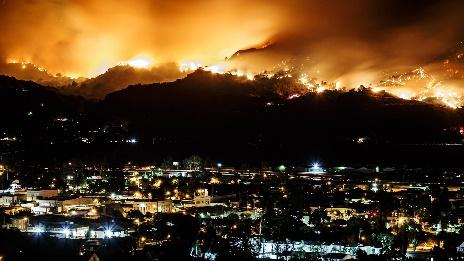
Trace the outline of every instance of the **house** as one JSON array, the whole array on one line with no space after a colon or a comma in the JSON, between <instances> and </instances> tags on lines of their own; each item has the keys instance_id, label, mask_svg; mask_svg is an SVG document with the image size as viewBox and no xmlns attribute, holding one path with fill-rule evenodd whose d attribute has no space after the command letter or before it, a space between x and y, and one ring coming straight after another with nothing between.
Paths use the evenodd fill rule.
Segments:
<instances>
[{"instance_id":1,"label":"house","mask_svg":"<svg viewBox=\"0 0 464 261\"><path fill-rule=\"evenodd\" d=\"M30 224L28 228L27 227L27 232L32 233L47 233L48 235L60 238L79 239L86 238L89 232L89 226L84 224L77 223L67 220L67 218L61 215L43 215L39 216L35 216L30 218Z\"/></svg>"},{"instance_id":2,"label":"house","mask_svg":"<svg viewBox=\"0 0 464 261\"><path fill-rule=\"evenodd\" d=\"M249 242L252 246L256 247L257 251L256 257L259 259L273 260L281 258L288 261L294 254L303 255L307 255L320 256L324 257L324 260L334 261L338 261L351 259L356 256L357 251L362 250L368 255L381 255L381 247L367 246L359 244L348 245L306 241L289 241L291 240L281 241L264 240L261 238L254 238ZM203 253L195 246L192 250L192 256L206 256L212 254L208 252Z\"/></svg>"},{"instance_id":3,"label":"house","mask_svg":"<svg viewBox=\"0 0 464 261\"><path fill-rule=\"evenodd\" d=\"M58 213L62 211L62 202L59 201L55 199L37 199L36 201L37 205L31 207L31 212L35 214L45 214Z\"/></svg>"},{"instance_id":4,"label":"house","mask_svg":"<svg viewBox=\"0 0 464 261\"><path fill-rule=\"evenodd\" d=\"M352 208L346 207L329 207L331 208L326 208L325 211L326 211L328 216L330 217L332 221L335 220L340 219L349 220L356 212L356 210Z\"/></svg>"},{"instance_id":5,"label":"house","mask_svg":"<svg viewBox=\"0 0 464 261\"><path fill-rule=\"evenodd\" d=\"M145 215L148 213L154 214L155 213L170 213L174 211L174 205L172 201L172 200L157 201L155 200L133 200L135 201L131 201L127 202L129 207L125 208L126 212L129 212L131 210L137 210L141 212L141 213Z\"/></svg>"},{"instance_id":6,"label":"house","mask_svg":"<svg viewBox=\"0 0 464 261\"><path fill-rule=\"evenodd\" d=\"M58 195L58 190L27 190L26 193L26 200L29 201L35 201L40 198L50 198L57 197Z\"/></svg>"},{"instance_id":7,"label":"house","mask_svg":"<svg viewBox=\"0 0 464 261\"><path fill-rule=\"evenodd\" d=\"M329 256L326 260L344 260L356 255L357 250L363 250L369 255L378 255L382 252L380 247L357 245L352 245L330 244L317 242L301 241L288 241L284 242L266 241L262 241L258 243L260 250L259 258L264 258L275 259L285 253L299 252L304 253L317 253ZM338 252L338 255L333 254Z\"/></svg>"},{"instance_id":8,"label":"house","mask_svg":"<svg viewBox=\"0 0 464 261\"><path fill-rule=\"evenodd\" d=\"M209 206L211 202L211 198L208 194L208 190L206 189L200 189L195 193L194 198L195 207L202 207Z\"/></svg>"},{"instance_id":9,"label":"house","mask_svg":"<svg viewBox=\"0 0 464 261\"><path fill-rule=\"evenodd\" d=\"M457 252L460 253L464 253L464 242L462 242L457 248Z\"/></svg>"},{"instance_id":10,"label":"house","mask_svg":"<svg viewBox=\"0 0 464 261\"><path fill-rule=\"evenodd\" d=\"M98 204L99 200L95 198L85 197L78 197L80 198L76 198L66 199L62 201L63 211L67 212L68 211L71 209L78 207L88 207L92 205Z\"/></svg>"},{"instance_id":11,"label":"house","mask_svg":"<svg viewBox=\"0 0 464 261\"><path fill-rule=\"evenodd\" d=\"M29 223L29 219L26 217L23 217L19 218L11 218L11 220L9 228L16 228L20 230L21 231L26 231L28 227Z\"/></svg>"},{"instance_id":12,"label":"house","mask_svg":"<svg viewBox=\"0 0 464 261\"><path fill-rule=\"evenodd\" d=\"M93 239L100 239L116 237L127 237L128 235L128 231L122 227L114 224L110 226L100 225L96 226L90 229L89 236Z\"/></svg>"},{"instance_id":13,"label":"house","mask_svg":"<svg viewBox=\"0 0 464 261\"><path fill-rule=\"evenodd\" d=\"M0 197L0 206L11 206L17 203L19 203L20 199L20 197L16 195L3 195L1 196Z\"/></svg>"}]
</instances>

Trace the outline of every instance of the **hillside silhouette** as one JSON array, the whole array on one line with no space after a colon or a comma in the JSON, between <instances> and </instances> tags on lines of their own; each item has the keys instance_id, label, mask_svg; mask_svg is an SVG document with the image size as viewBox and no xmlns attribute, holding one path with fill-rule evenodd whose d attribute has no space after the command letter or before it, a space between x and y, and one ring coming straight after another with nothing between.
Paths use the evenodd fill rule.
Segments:
<instances>
[{"instance_id":1,"label":"hillside silhouette","mask_svg":"<svg viewBox=\"0 0 464 261\"><path fill-rule=\"evenodd\" d=\"M169 63L167 64L162 64L149 69L140 68L136 68L126 65L120 65L110 68L104 73L93 78L88 79L78 84L71 86L67 86L61 90L66 94L70 94L79 95L91 99L102 99L109 93L123 89L129 85L138 84L143 84L173 81L185 75L180 72L177 65L173 63Z\"/></svg>"},{"instance_id":2,"label":"hillside silhouette","mask_svg":"<svg viewBox=\"0 0 464 261\"><path fill-rule=\"evenodd\" d=\"M146 140L152 140L155 145L201 152L206 154L227 155L234 154L276 159L294 156L302 159L310 155L336 152L339 147L348 150L353 147L380 146L394 144L437 144L449 142L461 142L461 138L455 130L463 121L462 110L453 110L443 107L415 101L402 100L384 92L376 94L365 88L346 92L328 91L321 93L310 93L291 99L280 91L283 87L298 92L299 88L284 80L266 78L249 81L229 75L216 75L199 70L180 80L170 83L133 86L111 94L98 104L99 109L107 114L127 120L136 134ZM361 138L366 141L361 145L356 142Z\"/></svg>"},{"instance_id":3,"label":"hillside silhouette","mask_svg":"<svg viewBox=\"0 0 464 261\"><path fill-rule=\"evenodd\" d=\"M23 141L52 140L57 133L50 130L50 122L59 117L69 117L80 123L66 131L60 130L60 134L66 142L67 153L76 153L75 157L88 156L98 152L98 157L137 158L141 160L160 159L169 155L181 157L196 154L209 158L224 159L233 162L284 162L288 160L303 162L319 158L339 163L363 160L367 162L430 162L440 156L459 165L454 159L463 155L462 146L446 146L446 144L462 144L462 136L459 131L464 124L463 109L453 110L445 107L422 102L399 99L384 92L376 93L365 87L346 92L328 91L321 93L305 92L304 86L296 85L288 79L258 77L253 81L227 74L221 75L198 70L184 78L173 82L131 86L109 94L103 100L97 101L62 94L57 89L8 77L0 77L0 94L4 101L1 106L2 131L18 131ZM130 147L120 147L116 150L103 139L85 147L72 143L91 130L104 129L114 125L124 126L125 136L136 138L137 144ZM59 148L56 141L53 146L43 143L43 148L48 153L61 155L54 149ZM289 93L300 94L289 99ZM69 150L76 145L77 150ZM65 135L74 135L71 139Z\"/></svg>"}]
</instances>

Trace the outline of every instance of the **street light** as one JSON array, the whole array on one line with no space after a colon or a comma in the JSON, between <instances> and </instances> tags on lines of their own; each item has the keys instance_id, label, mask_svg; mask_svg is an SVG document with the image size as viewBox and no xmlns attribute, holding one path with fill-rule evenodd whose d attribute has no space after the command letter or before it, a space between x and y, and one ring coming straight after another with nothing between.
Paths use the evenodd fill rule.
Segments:
<instances>
[{"instance_id":1,"label":"street light","mask_svg":"<svg viewBox=\"0 0 464 261\"><path fill-rule=\"evenodd\" d=\"M43 232L44 232L44 230L42 226L40 225L36 226L33 230L35 232L39 234Z\"/></svg>"},{"instance_id":2,"label":"street light","mask_svg":"<svg viewBox=\"0 0 464 261\"><path fill-rule=\"evenodd\" d=\"M112 228L107 228L105 232L105 236L109 238L111 238L113 234L112 230L110 229Z\"/></svg>"},{"instance_id":3,"label":"street light","mask_svg":"<svg viewBox=\"0 0 464 261\"><path fill-rule=\"evenodd\" d=\"M64 236L65 234L65 238L67 238L69 236L70 232L71 231L67 228L64 228L63 231Z\"/></svg>"}]
</instances>

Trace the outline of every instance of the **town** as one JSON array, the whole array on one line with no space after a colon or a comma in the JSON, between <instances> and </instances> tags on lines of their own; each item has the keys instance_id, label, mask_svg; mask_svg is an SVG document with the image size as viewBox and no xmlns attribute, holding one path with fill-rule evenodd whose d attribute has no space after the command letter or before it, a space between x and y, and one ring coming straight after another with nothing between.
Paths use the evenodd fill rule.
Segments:
<instances>
[{"instance_id":1,"label":"town","mask_svg":"<svg viewBox=\"0 0 464 261\"><path fill-rule=\"evenodd\" d=\"M461 228L464 221L464 191L462 187L464 170L458 169L415 169L374 166L351 167L347 166L325 166L317 161L305 166L279 166L247 169L230 167L219 162L208 162L194 155L183 160L157 165L139 165L129 162L120 168L105 168L74 162L65 163L57 172L45 167L35 181L25 181L10 171L8 165L0 165L0 175L2 187L0 199L2 228L1 233L14 237L23 236L27 240L59 243L67 241L69 253L78 260L94 255L124 255L129 260L146 260L147 256L163 259L167 256L193 260L256 259L262 260L279 259L289 260L312 259L335 260L358 259L362 260L415 258L422 259L461 258L464 254L464 236ZM0 248L4 255L20 258L25 246L19 245L14 248ZM5 236L2 240L11 240Z\"/></svg>"}]
</instances>

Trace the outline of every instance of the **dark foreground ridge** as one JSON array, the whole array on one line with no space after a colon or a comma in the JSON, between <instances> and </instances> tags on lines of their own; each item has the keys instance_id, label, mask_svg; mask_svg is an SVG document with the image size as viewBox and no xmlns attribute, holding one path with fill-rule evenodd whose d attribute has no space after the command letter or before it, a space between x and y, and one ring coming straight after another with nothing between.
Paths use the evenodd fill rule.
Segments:
<instances>
[{"instance_id":1,"label":"dark foreground ridge","mask_svg":"<svg viewBox=\"0 0 464 261\"><path fill-rule=\"evenodd\" d=\"M7 77L0 77L2 130L5 136L17 137L17 149L20 153L58 157L102 157L117 161L161 159L167 155L182 156L197 154L207 158L219 158L232 162L244 161L254 164L275 160L303 162L321 157L336 163L359 161L374 163L381 160L409 164L428 162L432 164L440 156L442 163L463 164L456 158L463 153L461 128L464 124L463 109L453 110L440 106L414 101L403 100L384 93L373 93L367 88L344 92L328 91L321 93L307 93L299 97L288 99L291 94L301 92L301 87L285 79L258 77L252 81L230 75L216 75L200 70L174 82L132 86L110 94L103 100L96 102L75 96L64 95L52 88ZM393 157L391 151L398 153Z\"/></svg>"}]
</instances>

